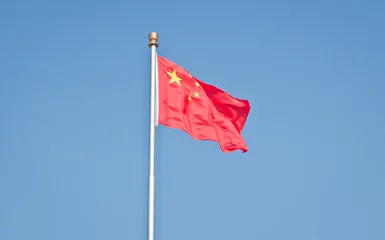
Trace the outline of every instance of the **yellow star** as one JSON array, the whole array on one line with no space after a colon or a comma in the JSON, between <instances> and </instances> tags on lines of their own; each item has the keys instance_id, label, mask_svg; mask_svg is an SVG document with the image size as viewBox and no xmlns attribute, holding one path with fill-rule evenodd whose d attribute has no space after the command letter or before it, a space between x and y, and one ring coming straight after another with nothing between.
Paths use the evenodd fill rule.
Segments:
<instances>
[{"instance_id":1,"label":"yellow star","mask_svg":"<svg viewBox=\"0 0 385 240\"><path fill-rule=\"evenodd\" d=\"M175 70L171 73L172 72L167 72L167 73L171 78L169 82L170 85L171 83L176 82L180 87L181 85L180 81L183 79L179 77L176 75L176 70Z\"/></svg>"},{"instance_id":2,"label":"yellow star","mask_svg":"<svg viewBox=\"0 0 385 240\"><path fill-rule=\"evenodd\" d=\"M199 97L199 93L197 92L195 92L194 95L194 97Z\"/></svg>"},{"instance_id":3,"label":"yellow star","mask_svg":"<svg viewBox=\"0 0 385 240\"><path fill-rule=\"evenodd\" d=\"M191 78L192 78L192 75L190 74L187 75Z\"/></svg>"},{"instance_id":4,"label":"yellow star","mask_svg":"<svg viewBox=\"0 0 385 240\"><path fill-rule=\"evenodd\" d=\"M198 82L195 82L195 86L198 88L200 85Z\"/></svg>"},{"instance_id":5,"label":"yellow star","mask_svg":"<svg viewBox=\"0 0 385 240\"><path fill-rule=\"evenodd\" d=\"M190 96L188 96L188 101L192 101L192 97Z\"/></svg>"}]
</instances>

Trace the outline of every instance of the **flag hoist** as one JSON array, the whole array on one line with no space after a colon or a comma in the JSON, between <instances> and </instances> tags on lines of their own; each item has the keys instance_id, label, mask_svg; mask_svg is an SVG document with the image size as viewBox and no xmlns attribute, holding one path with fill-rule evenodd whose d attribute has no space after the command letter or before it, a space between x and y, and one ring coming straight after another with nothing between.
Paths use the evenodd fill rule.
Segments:
<instances>
[{"instance_id":1,"label":"flag hoist","mask_svg":"<svg viewBox=\"0 0 385 240\"><path fill-rule=\"evenodd\" d=\"M150 145L149 162L148 197L148 240L154 240L154 215L155 193L155 128L157 124L157 120L156 99L156 84L157 70L156 49L158 46L158 34L155 32L151 32L149 35L149 46L151 50L151 88L150 111Z\"/></svg>"},{"instance_id":2,"label":"flag hoist","mask_svg":"<svg viewBox=\"0 0 385 240\"><path fill-rule=\"evenodd\" d=\"M150 121L150 136L148 204L148 240L154 240L155 167L155 130L158 124L172 128L186 131L193 138L199 140L208 140L217 142L223 152L229 153L238 150L245 152L249 151L246 143L241 134L249 114L250 108L249 101L234 97L217 87L204 82L200 80L183 67L163 57L157 55L156 50L158 46L158 34L152 31L149 35L149 46L151 50L151 86Z\"/></svg>"}]
</instances>

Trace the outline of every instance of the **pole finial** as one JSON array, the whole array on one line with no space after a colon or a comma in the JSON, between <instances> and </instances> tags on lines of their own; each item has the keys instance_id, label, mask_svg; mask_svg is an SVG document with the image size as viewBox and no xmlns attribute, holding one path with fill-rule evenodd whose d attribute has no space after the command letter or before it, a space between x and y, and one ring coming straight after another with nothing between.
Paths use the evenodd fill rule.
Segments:
<instances>
[{"instance_id":1,"label":"pole finial","mask_svg":"<svg viewBox=\"0 0 385 240\"><path fill-rule=\"evenodd\" d=\"M147 46L152 47L150 46L155 45L156 47L160 46L158 44L158 33L156 32L151 32L148 37L149 39L149 45Z\"/></svg>"}]
</instances>

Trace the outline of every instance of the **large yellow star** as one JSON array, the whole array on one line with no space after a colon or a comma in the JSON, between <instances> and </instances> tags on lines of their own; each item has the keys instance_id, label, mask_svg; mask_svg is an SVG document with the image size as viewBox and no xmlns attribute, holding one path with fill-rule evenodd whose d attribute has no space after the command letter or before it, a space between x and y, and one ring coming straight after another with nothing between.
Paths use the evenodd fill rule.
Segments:
<instances>
[{"instance_id":1,"label":"large yellow star","mask_svg":"<svg viewBox=\"0 0 385 240\"><path fill-rule=\"evenodd\" d=\"M176 71L175 68L171 74L171 72L167 72L167 73L171 78L169 82L170 85L171 83L176 82L180 87L181 85L180 81L183 79L181 78L176 75Z\"/></svg>"}]
</instances>

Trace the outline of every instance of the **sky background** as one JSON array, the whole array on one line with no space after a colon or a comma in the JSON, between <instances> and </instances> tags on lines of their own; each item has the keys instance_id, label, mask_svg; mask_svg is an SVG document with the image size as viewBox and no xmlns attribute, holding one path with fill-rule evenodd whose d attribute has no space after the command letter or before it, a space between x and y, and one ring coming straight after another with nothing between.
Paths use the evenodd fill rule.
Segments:
<instances>
[{"instance_id":1,"label":"sky background","mask_svg":"<svg viewBox=\"0 0 385 240\"><path fill-rule=\"evenodd\" d=\"M385 30L385 1L200 1L130 1L84 0L50 1L4 0L0 5L0 240L7 240L138 240L147 238L147 186L149 147L150 54L148 46L148 32L155 31L160 33L158 54L186 68L200 80L218 87L239 98L249 99L251 110L243 132L249 152L224 154L215 142L193 140L185 132L160 126L157 132L156 151L156 240L200 239L329 240L385 240Z\"/></svg>"}]
</instances>

